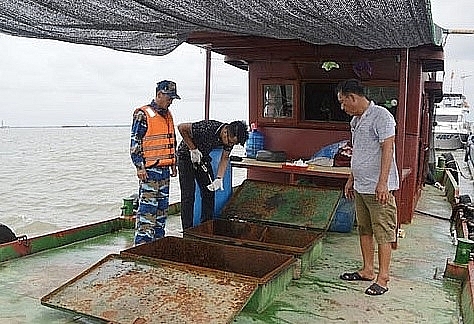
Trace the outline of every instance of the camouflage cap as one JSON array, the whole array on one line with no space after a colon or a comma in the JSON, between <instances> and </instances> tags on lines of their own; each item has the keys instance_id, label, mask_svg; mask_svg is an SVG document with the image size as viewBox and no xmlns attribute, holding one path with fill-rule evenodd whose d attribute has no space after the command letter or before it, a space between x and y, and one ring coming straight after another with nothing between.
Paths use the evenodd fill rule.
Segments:
<instances>
[{"instance_id":1,"label":"camouflage cap","mask_svg":"<svg viewBox=\"0 0 474 324\"><path fill-rule=\"evenodd\" d=\"M160 91L168 96L173 99L181 99L179 95L177 93L176 83L172 81L165 80L158 82L156 88L157 92Z\"/></svg>"}]
</instances>

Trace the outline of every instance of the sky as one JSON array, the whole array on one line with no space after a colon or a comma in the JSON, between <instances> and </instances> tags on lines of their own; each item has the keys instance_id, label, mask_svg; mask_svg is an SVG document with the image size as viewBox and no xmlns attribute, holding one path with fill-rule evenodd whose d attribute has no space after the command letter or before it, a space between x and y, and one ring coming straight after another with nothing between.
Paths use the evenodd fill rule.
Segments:
<instances>
[{"instance_id":1,"label":"sky","mask_svg":"<svg viewBox=\"0 0 474 324\"><path fill-rule=\"evenodd\" d=\"M464 92L474 109L474 35L469 35L449 34L445 40L445 44L444 48L445 54L445 69L444 92ZM433 21L438 25L446 29L469 29L474 31L474 1L470 0L431 0Z\"/></svg>"},{"instance_id":2,"label":"sky","mask_svg":"<svg viewBox=\"0 0 474 324\"><path fill-rule=\"evenodd\" d=\"M153 99L156 82L165 79L176 81L181 100L175 100L170 108L174 114L175 123L204 119L205 61L205 51L193 45L183 44L170 54L161 57L127 53L96 46L81 45L49 40L21 38L0 34L0 121L5 125L15 127L77 125L130 125L133 109L147 104ZM222 56L212 53L210 118L224 121L248 120L248 73L224 63ZM474 117L474 35L451 35L445 39L445 63L444 92L463 92L471 104ZM474 29L474 0L431 0L433 22L446 29Z\"/></svg>"},{"instance_id":3,"label":"sky","mask_svg":"<svg viewBox=\"0 0 474 324\"><path fill-rule=\"evenodd\" d=\"M187 44L182 45L166 56L153 56L127 53L101 47L75 44L49 40L14 37L0 33L0 122L7 126L14 127L78 125L130 125L133 110L149 103L155 96L155 88L158 81L166 79L175 81L181 100L174 100L170 108L173 113L175 124L204 119L205 67L206 53L199 47ZM212 53L210 118L223 121L248 120L248 77L246 72L224 63L223 56Z\"/></svg>"}]
</instances>

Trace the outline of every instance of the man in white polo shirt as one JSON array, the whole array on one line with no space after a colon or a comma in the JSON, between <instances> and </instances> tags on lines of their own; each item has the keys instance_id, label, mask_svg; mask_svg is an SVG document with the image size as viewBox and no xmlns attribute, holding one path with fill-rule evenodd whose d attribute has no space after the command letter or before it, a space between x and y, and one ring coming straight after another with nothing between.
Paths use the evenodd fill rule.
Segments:
<instances>
[{"instance_id":1,"label":"man in white polo shirt","mask_svg":"<svg viewBox=\"0 0 474 324\"><path fill-rule=\"evenodd\" d=\"M345 197L355 200L356 214L363 262L363 266L359 271L343 273L340 278L344 280L359 280L374 281L364 292L369 295L381 295L388 291L389 272L392 244L396 240L397 218L397 210L393 191L399 189L399 178L395 158L395 119L386 108L376 105L365 96L362 84L358 80L352 79L341 82L337 87L337 96L343 110L353 117L350 123L351 127L353 151L351 163L351 173L345 187ZM375 276L374 265L374 237L378 247L378 254L379 272Z\"/></svg>"}]
</instances>

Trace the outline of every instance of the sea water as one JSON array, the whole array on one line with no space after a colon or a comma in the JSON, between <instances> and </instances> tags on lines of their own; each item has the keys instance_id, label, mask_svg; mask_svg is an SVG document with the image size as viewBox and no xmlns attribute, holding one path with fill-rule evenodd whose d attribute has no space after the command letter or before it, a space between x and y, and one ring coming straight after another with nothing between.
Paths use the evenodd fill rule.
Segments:
<instances>
[{"instance_id":1,"label":"sea water","mask_svg":"<svg viewBox=\"0 0 474 324\"><path fill-rule=\"evenodd\" d=\"M109 219L120 216L123 199L138 192L138 180L129 155L130 125L120 127L68 127L46 128L0 128L0 222L8 226L18 235L34 236ZM170 203L177 203L180 198L179 179L171 177L170 192ZM233 168L233 185L239 185L246 177L246 170Z\"/></svg>"}]
</instances>

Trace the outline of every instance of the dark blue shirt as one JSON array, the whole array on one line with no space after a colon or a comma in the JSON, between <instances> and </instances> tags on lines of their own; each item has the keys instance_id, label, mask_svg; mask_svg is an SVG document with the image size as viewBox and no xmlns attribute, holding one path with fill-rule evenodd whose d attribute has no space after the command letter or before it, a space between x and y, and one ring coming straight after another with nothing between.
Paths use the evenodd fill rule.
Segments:
<instances>
[{"instance_id":1,"label":"dark blue shirt","mask_svg":"<svg viewBox=\"0 0 474 324\"><path fill-rule=\"evenodd\" d=\"M223 149L230 152L233 147L225 146L221 139L220 134L222 129L226 124L218 121L212 120L204 120L198 122L192 123L191 128L193 142L199 150L203 155L203 157L209 158L210 152L214 149L223 147ZM182 158L190 156L188 146L182 140L177 151L177 155Z\"/></svg>"}]
</instances>

